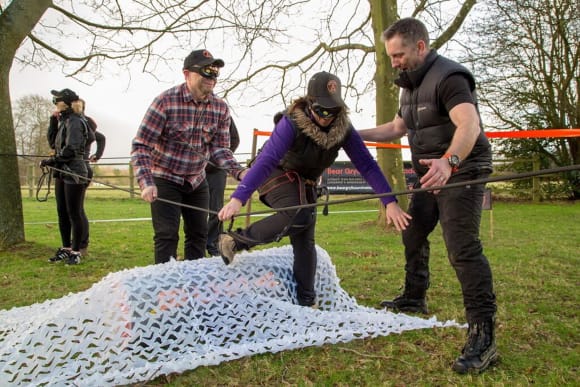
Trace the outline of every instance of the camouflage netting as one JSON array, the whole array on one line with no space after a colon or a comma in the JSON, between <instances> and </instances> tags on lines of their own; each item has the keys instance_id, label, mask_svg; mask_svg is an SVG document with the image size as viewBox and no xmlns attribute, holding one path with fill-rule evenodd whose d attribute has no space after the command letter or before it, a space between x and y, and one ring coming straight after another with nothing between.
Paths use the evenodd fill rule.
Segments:
<instances>
[{"instance_id":1,"label":"camouflage netting","mask_svg":"<svg viewBox=\"0 0 580 387\"><path fill-rule=\"evenodd\" d=\"M318 247L317 292L320 306L319 310L297 306L292 270L292 251L290 246L240 254L232 265L226 267L220 258L214 258L141 267L110 274L85 291L35 305L0 311L0 385L62 385L99 386L125 384L148 380L164 374L180 372L256 354L349 341L356 339L387 335L407 330L458 325L454 321L442 323L433 318L429 320L362 307L340 287L336 272L326 251Z\"/></svg>"}]
</instances>

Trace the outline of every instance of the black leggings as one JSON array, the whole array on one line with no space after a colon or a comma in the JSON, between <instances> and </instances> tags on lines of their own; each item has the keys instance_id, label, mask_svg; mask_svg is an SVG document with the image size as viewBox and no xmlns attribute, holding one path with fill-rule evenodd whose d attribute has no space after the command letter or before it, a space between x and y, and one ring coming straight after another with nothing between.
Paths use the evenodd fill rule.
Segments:
<instances>
[{"instance_id":1,"label":"black leggings","mask_svg":"<svg viewBox=\"0 0 580 387\"><path fill-rule=\"evenodd\" d=\"M237 231L238 235L237 246L243 249L249 249L254 246L273 242L285 236L289 236L294 256L293 273L297 283L297 296L299 304L307 306L313 305L316 299L315 283L317 260L315 245L316 208L312 207L297 210L279 211L252 224L246 229ZM298 178L293 181L278 185L260 198L271 208L278 208L315 203L317 198L314 186L306 185Z\"/></svg>"},{"instance_id":2,"label":"black leggings","mask_svg":"<svg viewBox=\"0 0 580 387\"><path fill-rule=\"evenodd\" d=\"M62 247L70 247L74 251L79 251L81 247L81 241L86 234L85 229L87 221L84 211L84 198L86 190L86 184L71 184L65 183L63 179L59 178L55 178L55 194L57 206L57 212L59 220L59 228L61 236Z\"/></svg>"}]
</instances>

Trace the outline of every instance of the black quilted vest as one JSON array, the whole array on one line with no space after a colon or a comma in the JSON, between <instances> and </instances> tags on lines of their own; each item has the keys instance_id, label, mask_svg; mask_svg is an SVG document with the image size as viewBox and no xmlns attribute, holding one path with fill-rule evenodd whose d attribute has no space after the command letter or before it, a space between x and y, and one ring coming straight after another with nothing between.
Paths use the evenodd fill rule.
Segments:
<instances>
[{"instance_id":1,"label":"black quilted vest","mask_svg":"<svg viewBox=\"0 0 580 387\"><path fill-rule=\"evenodd\" d=\"M445 107L439 104L438 91L440 82L452 74L459 73L463 74L468 78L471 88L473 97L477 109L477 99L475 87L475 81L471 73L463 66L438 54L433 49L427 57L425 63L417 70L401 73L400 77L396 82L402 89L400 100L400 113L406 124L408 131L409 144L411 148L413 167L420 177L428 171L426 167L418 163L419 159L441 158L450 144L456 128L450 119ZM491 146L485 134L481 131L471 152L466 159L462 161L458 173L471 172L475 169L483 173L491 173Z\"/></svg>"}]
</instances>

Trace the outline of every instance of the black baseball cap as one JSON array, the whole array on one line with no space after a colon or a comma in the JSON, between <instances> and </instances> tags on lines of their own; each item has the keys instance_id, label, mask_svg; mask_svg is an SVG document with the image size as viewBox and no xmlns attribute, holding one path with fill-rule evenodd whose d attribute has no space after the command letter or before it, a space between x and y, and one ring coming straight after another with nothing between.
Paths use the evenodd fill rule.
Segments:
<instances>
[{"instance_id":1,"label":"black baseball cap","mask_svg":"<svg viewBox=\"0 0 580 387\"><path fill-rule=\"evenodd\" d=\"M345 107L345 104L341 96L341 82L338 77L330 73L323 71L313 75L308 84L307 95L313 99L319 105L326 108Z\"/></svg>"},{"instance_id":2,"label":"black baseball cap","mask_svg":"<svg viewBox=\"0 0 580 387\"><path fill-rule=\"evenodd\" d=\"M183 68L190 70L194 67L201 68L210 65L214 65L218 67L223 67L225 63L222 59L215 59L210 52L205 49L198 50L194 50L185 58Z\"/></svg>"},{"instance_id":3,"label":"black baseball cap","mask_svg":"<svg viewBox=\"0 0 580 387\"><path fill-rule=\"evenodd\" d=\"M54 100L55 102L59 101L63 101L64 102L68 105L70 105L75 101L79 100L79 96L73 91L67 88L66 88L59 91L55 90L51 90L51 94L54 96Z\"/></svg>"}]
</instances>

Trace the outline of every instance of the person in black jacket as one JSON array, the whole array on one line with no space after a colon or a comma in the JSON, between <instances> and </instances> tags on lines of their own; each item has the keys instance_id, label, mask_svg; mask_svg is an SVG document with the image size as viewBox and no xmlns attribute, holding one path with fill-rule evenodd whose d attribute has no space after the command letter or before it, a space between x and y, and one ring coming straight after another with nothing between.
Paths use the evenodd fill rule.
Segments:
<instances>
[{"instance_id":1,"label":"person in black jacket","mask_svg":"<svg viewBox=\"0 0 580 387\"><path fill-rule=\"evenodd\" d=\"M81 260L80 245L84 229L84 224L82 216L84 194L88 173L84 157L85 147L88 137L88 127L80 109L74 110L73 103L79 99L78 95L69 89L51 91L56 109L56 114L51 117L49 129L47 135L49 144L54 150L55 156L41 161L40 166L54 168L53 173L55 180L55 192L59 222L59 228L62 244L53 257L48 260L52 263L62 261L69 265L79 264Z\"/></svg>"},{"instance_id":2,"label":"person in black jacket","mask_svg":"<svg viewBox=\"0 0 580 387\"><path fill-rule=\"evenodd\" d=\"M224 195L227 178L227 170L216 167L213 162L207 164L205 169L207 182L209 187L209 210L217 212L224 206ZM220 256L217 244L219 236L223 231L223 224L219 220L216 214L210 213L208 219L208 236L206 246L209 256ZM230 148L233 154L239 145L240 139L233 117L230 124Z\"/></svg>"},{"instance_id":3,"label":"person in black jacket","mask_svg":"<svg viewBox=\"0 0 580 387\"><path fill-rule=\"evenodd\" d=\"M413 18L404 18L396 22L383 32L386 51L394 67L400 70L399 78L394 82L401 87L400 109L394 120L374 128L358 131L368 141L391 141L408 133L413 165L418 177L415 188L431 188L435 190L413 193L408 213L412 216L409 226L402 234L405 251L405 285L403 293L392 300L383 301L382 306L396 311L428 313L426 295L429 284L429 257L430 247L428 237L439 221L450 260L461 285L466 316L469 325L467 342L452 368L458 373L481 372L496 360L495 327L496 299L493 288L491 269L479 239L479 231L484 191L484 184L470 184L448 189L436 189L448 183L459 183L487 177L492 172L491 147L481 127L478 110L474 76L464 67L429 48L429 35L423 23Z\"/></svg>"},{"instance_id":4,"label":"person in black jacket","mask_svg":"<svg viewBox=\"0 0 580 387\"><path fill-rule=\"evenodd\" d=\"M97 131L97 124L93 118L85 115L86 104L85 99L80 99L74 102L73 103L73 109L76 111L80 110L85 121L89 129L84 151L84 159L86 164L88 175L88 180L85 181L85 190L83 194L82 208L83 228L83 234L80 247L81 254L85 257L88 253L89 235L90 225L84 207L84 202L87 189L93 176L93 172L90 163L96 163L103 155L106 143L106 137L101 132ZM94 142L96 142L96 148L95 153L91 154L91 147Z\"/></svg>"}]
</instances>

